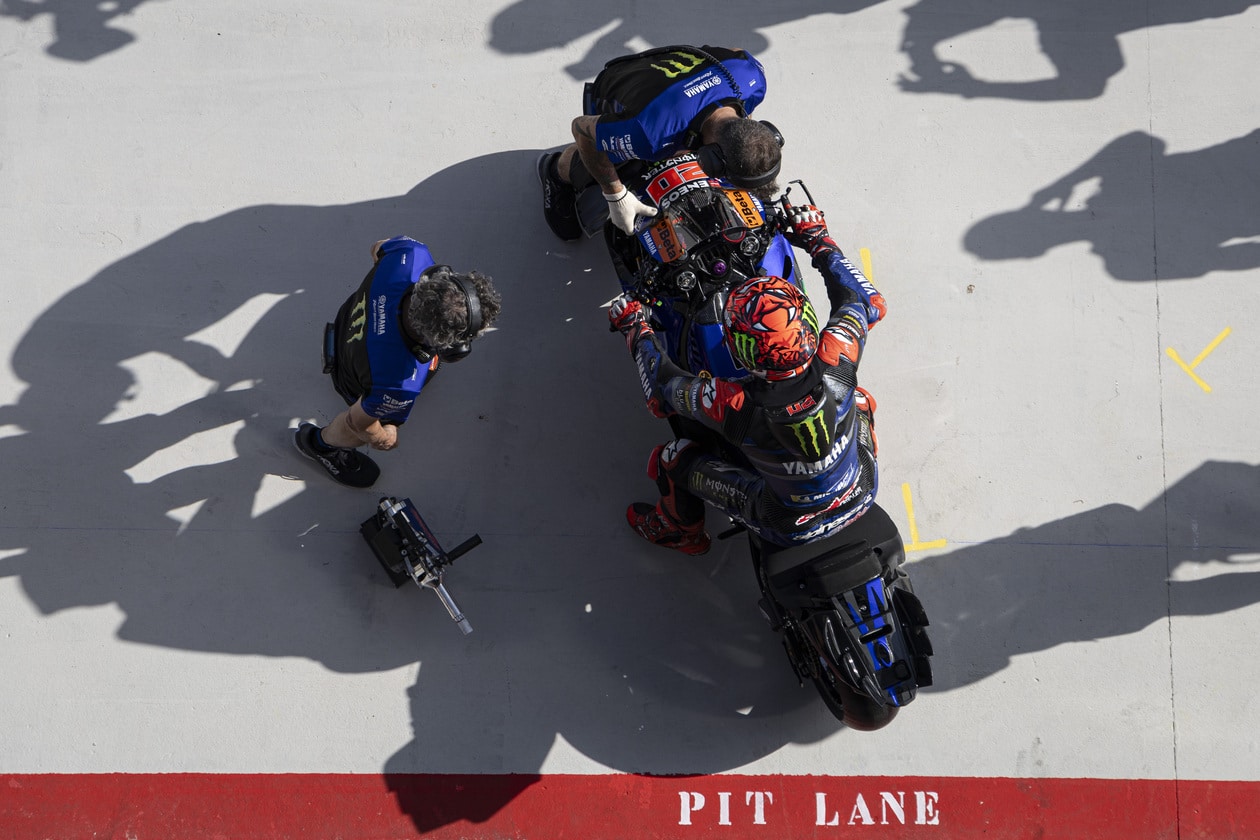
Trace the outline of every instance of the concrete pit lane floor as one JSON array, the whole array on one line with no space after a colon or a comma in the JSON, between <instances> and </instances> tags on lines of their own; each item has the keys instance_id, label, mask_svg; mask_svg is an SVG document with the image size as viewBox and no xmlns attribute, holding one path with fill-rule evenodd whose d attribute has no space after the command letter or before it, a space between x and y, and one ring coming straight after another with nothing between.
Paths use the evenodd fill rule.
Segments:
<instances>
[{"instance_id":1,"label":"concrete pit lane floor","mask_svg":"<svg viewBox=\"0 0 1260 840\"><path fill-rule=\"evenodd\" d=\"M721 13L652 0L619 8L554 2L252 4L241 0L74 4L9 0L0 7L0 479L0 835L9 838L543 838L1260 837L1256 636L1260 636L1260 456L1257 452L1260 243L1260 95L1254 82L1260 13L1251 0L973 1L726 3ZM745 544L734 538L693 559L645 545L624 526L624 506L654 494L642 464L669 431L643 409L633 365L604 318L616 281L601 241L558 242L544 226L534 159L565 142L586 81L617 54L685 41L746 47L764 62L770 90L758 112L785 133L783 180L804 179L839 242L888 298L889 316L870 334L860 380L877 398L881 500L906 538L910 572L932 622L935 682L881 732L846 731L791 670L759 612ZM372 491L340 488L293 450L292 427L330 420L342 406L318 367L322 328L370 266L369 246L399 233L426 241L439 261L491 274L504 295L500 323L424 392ZM358 533L382 496L410 498L448 549L476 532L485 542L450 569L446 583L475 630L463 637L430 592L393 588ZM811 296L825 300L819 275L806 268Z\"/></svg>"}]
</instances>

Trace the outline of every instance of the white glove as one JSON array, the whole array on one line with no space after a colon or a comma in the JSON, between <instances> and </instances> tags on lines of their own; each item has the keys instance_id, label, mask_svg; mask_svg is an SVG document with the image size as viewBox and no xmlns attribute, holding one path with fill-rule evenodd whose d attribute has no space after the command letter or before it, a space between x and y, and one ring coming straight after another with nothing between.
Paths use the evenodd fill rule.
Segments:
<instances>
[{"instance_id":1,"label":"white glove","mask_svg":"<svg viewBox=\"0 0 1260 840\"><path fill-rule=\"evenodd\" d=\"M624 186L618 193L612 194L604 193L604 197L609 204L609 210L611 221L625 234L633 234L637 217L651 218L657 215L657 210L644 204Z\"/></svg>"}]
</instances>

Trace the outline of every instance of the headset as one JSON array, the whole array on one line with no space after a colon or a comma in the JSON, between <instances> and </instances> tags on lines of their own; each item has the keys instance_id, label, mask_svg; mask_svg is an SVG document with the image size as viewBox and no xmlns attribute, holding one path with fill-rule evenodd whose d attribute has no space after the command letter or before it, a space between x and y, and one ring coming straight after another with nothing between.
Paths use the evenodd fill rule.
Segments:
<instances>
[{"instance_id":1,"label":"headset","mask_svg":"<svg viewBox=\"0 0 1260 840\"><path fill-rule=\"evenodd\" d=\"M781 167L781 157L769 169L759 173L737 173L729 170L723 149L717 142L701 145L695 152L699 163L705 172L711 176L725 178L738 188L753 190L771 183L777 178ZM760 123L772 132L780 149L784 144L784 139L780 131L769 121L761 120Z\"/></svg>"},{"instance_id":2,"label":"headset","mask_svg":"<svg viewBox=\"0 0 1260 840\"><path fill-rule=\"evenodd\" d=\"M463 294L468 312L468 325L463 334L456 339L456 343L451 346L434 350L419 342L410 347L410 351L420 363L427 364L436 356L443 362L452 363L462 360L471 353L473 341L484 326L482 311L475 285L465 277L454 273L450 266L438 264L428 269L423 274L446 272L446 276Z\"/></svg>"}]
</instances>

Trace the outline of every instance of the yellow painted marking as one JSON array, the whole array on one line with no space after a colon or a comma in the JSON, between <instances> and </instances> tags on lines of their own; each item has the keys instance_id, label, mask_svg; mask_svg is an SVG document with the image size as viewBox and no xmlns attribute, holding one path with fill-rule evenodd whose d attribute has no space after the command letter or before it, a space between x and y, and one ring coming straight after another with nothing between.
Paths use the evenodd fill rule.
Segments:
<instances>
[{"instance_id":1,"label":"yellow painted marking","mask_svg":"<svg viewBox=\"0 0 1260 840\"><path fill-rule=\"evenodd\" d=\"M1205 392L1211 392L1211 387L1193 372L1193 368L1182 361L1174 349L1170 347L1166 349L1168 354Z\"/></svg>"},{"instance_id":2,"label":"yellow painted marking","mask_svg":"<svg viewBox=\"0 0 1260 840\"><path fill-rule=\"evenodd\" d=\"M925 543L919 541L918 530L914 515L911 488L908 483L903 483L902 488L903 498L907 512L911 542L903 547L907 552L912 551L944 547L948 541L941 539Z\"/></svg>"},{"instance_id":3,"label":"yellow painted marking","mask_svg":"<svg viewBox=\"0 0 1260 840\"><path fill-rule=\"evenodd\" d=\"M1167 347L1166 351L1170 358L1184 370L1205 392L1211 392L1211 387L1202 379L1194 373L1194 369L1231 333L1231 327L1226 327L1193 361L1188 364L1184 362L1172 347Z\"/></svg>"},{"instance_id":4,"label":"yellow painted marking","mask_svg":"<svg viewBox=\"0 0 1260 840\"><path fill-rule=\"evenodd\" d=\"M869 249L861 248L859 254L865 276L873 285L873 276L871 264L871 258Z\"/></svg>"}]
</instances>

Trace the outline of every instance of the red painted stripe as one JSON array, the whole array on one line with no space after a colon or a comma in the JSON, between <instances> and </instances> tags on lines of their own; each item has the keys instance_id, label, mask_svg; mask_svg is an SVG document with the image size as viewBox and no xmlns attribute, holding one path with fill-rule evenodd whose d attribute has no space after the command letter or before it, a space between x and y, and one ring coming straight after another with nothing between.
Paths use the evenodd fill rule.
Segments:
<instances>
[{"instance_id":1,"label":"red painted stripe","mask_svg":"<svg viewBox=\"0 0 1260 840\"><path fill-rule=\"evenodd\" d=\"M772 776L647 777L628 775L361 775L339 774L39 774L0 776L0 836L6 840L93 838L100 840L360 840L532 838L543 840L636 840L650 838L720 837L724 840L794 840L832 838L940 838L1124 840L1260 838L1260 782L1062 779Z\"/></svg>"}]
</instances>

